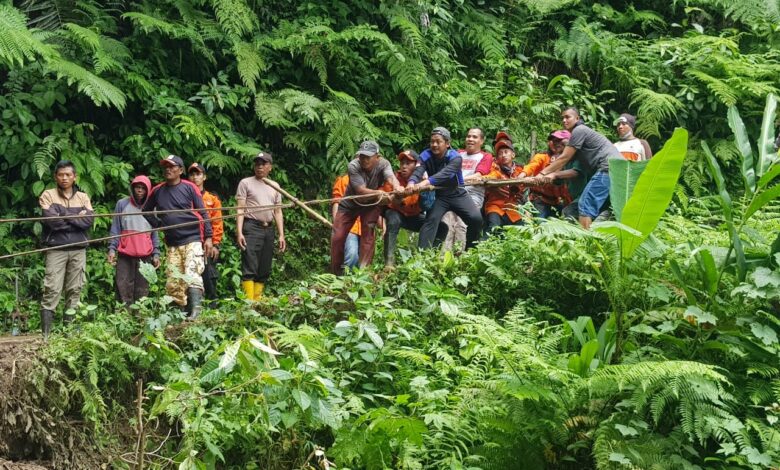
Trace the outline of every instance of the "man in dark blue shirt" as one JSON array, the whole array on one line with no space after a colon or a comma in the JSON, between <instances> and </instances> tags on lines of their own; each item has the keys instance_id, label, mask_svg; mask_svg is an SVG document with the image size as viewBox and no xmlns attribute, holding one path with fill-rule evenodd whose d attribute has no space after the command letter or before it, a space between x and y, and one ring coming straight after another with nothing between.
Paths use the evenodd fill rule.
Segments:
<instances>
[{"instance_id":1,"label":"man in dark blue shirt","mask_svg":"<svg viewBox=\"0 0 780 470\"><path fill-rule=\"evenodd\" d=\"M410 178L406 188L409 193L417 192L431 186L436 186L436 199L432 208L428 211L419 236L419 248L429 248L433 246L440 221L446 212L451 211L460 217L467 225L466 240L466 249L471 248L480 237L483 224L483 220L479 209L474 204L465 189L461 168L462 164L462 158L457 151L451 149L451 134L445 127L437 127L432 130L430 141L430 147L420 154L420 164ZM427 172L428 178L424 178Z\"/></svg>"},{"instance_id":2,"label":"man in dark blue shirt","mask_svg":"<svg viewBox=\"0 0 780 470\"><path fill-rule=\"evenodd\" d=\"M190 319L196 318L200 314L204 288L201 274L205 267L204 252L207 256L213 251L212 234L212 227L198 187L190 181L181 179L184 162L179 156L170 155L159 162L164 168L165 182L154 187L142 209L147 220L155 228L163 227L167 249L166 272L166 291L180 306L185 306ZM192 209L192 211L162 214L158 216L150 211L163 210Z\"/></svg>"}]
</instances>

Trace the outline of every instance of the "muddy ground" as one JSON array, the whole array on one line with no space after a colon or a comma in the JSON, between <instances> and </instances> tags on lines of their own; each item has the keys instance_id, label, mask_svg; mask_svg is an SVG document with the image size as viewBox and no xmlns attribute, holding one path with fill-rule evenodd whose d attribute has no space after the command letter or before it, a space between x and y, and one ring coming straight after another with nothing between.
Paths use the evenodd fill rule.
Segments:
<instances>
[{"instance_id":1,"label":"muddy ground","mask_svg":"<svg viewBox=\"0 0 780 470\"><path fill-rule=\"evenodd\" d=\"M36 352L43 343L41 335L25 335L21 336L0 336L0 395L9 396L13 393L14 381L35 356ZM30 461L21 462L6 460L10 443L0 442L0 470L38 470L51 468L50 462Z\"/></svg>"}]
</instances>

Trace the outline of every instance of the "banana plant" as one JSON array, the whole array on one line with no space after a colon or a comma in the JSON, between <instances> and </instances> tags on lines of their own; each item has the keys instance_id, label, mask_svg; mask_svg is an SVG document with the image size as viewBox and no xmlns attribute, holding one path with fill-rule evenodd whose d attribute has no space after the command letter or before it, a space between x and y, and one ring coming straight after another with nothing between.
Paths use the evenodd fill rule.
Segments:
<instances>
[{"instance_id":1,"label":"banana plant","mask_svg":"<svg viewBox=\"0 0 780 470\"><path fill-rule=\"evenodd\" d=\"M733 263L739 280L744 281L749 270L741 238L741 234L745 225L755 213L780 196L780 185L772 185L780 174L780 165L778 155L774 148L775 134L774 129L777 107L777 97L773 94L768 94L757 146L757 154L753 150L746 127L736 107L732 105L728 111L728 121L734 135L736 145L743 159L741 169L745 187L744 202L745 209L741 216L736 212L734 203L726 188L725 179L716 158L705 141L700 142L705 154L718 191L718 200L724 212L724 216L731 240L727 255L723 262L718 279L718 284L724 273ZM780 246L780 236L773 244L773 251Z\"/></svg>"}]
</instances>

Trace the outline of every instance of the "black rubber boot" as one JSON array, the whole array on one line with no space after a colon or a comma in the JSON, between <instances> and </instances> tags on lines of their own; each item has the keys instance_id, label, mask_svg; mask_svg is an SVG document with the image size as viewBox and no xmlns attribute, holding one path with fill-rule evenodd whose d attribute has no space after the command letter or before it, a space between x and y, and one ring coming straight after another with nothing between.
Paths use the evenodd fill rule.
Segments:
<instances>
[{"instance_id":1,"label":"black rubber boot","mask_svg":"<svg viewBox=\"0 0 780 470\"><path fill-rule=\"evenodd\" d=\"M187 319L192 320L196 319L200 314L202 309L203 291L197 288L189 288L187 292L187 311L188 315Z\"/></svg>"},{"instance_id":2,"label":"black rubber boot","mask_svg":"<svg viewBox=\"0 0 780 470\"><path fill-rule=\"evenodd\" d=\"M391 242L390 237L387 232L384 237L384 259L386 267L391 267L395 266L395 255L397 243L397 233Z\"/></svg>"},{"instance_id":3,"label":"black rubber boot","mask_svg":"<svg viewBox=\"0 0 780 470\"><path fill-rule=\"evenodd\" d=\"M54 312L46 309L41 309L41 327L44 338L44 340L48 339L49 334L50 335L54 318Z\"/></svg>"},{"instance_id":4,"label":"black rubber boot","mask_svg":"<svg viewBox=\"0 0 780 470\"><path fill-rule=\"evenodd\" d=\"M73 322L75 318L75 315L70 315L66 313L64 314L63 315L63 325L66 326L71 325Z\"/></svg>"}]
</instances>

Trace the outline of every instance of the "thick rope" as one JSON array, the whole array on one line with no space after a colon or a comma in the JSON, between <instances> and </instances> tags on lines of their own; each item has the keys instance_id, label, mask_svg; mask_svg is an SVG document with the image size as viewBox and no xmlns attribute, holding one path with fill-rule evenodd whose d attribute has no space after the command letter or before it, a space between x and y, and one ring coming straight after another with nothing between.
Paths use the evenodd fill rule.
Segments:
<instances>
[{"instance_id":1,"label":"thick rope","mask_svg":"<svg viewBox=\"0 0 780 470\"><path fill-rule=\"evenodd\" d=\"M0 256L0 261L17 257L57 250L87 246L94 243L102 242L129 236L190 226L205 223L201 220L188 222L124 234L114 235L61 245L30 250ZM301 202L305 205L329 203L366 198L375 198L379 196L383 199L387 197L398 195L408 195L406 191L400 190L377 194L355 195L340 198L318 199ZM274 209L296 207L291 203L248 207L244 206L240 207L236 206L210 210L235 210L242 209L243 214L265 211ZM206 212L210 209L181 209L162 211L126 214L119 213L105 214L91 214L91 216L111 216L152 215L168 213L193 212ZM521 184L526 182L526 178L516 179L494 180L471 182L465 185L483 185L491 187ZM88 216L86 215L37 217L15 220L21 222L56 219L79 218ZM220 220L238 218L239 213L228 215L221 215L211 220ZM429 186L419 191L430 191L442 188L434 186ZM382 200L368 204L359 204L366 207L379 204ZM0 222L9 222L15 219L1 219Z\"/></svg>"},{"instance_id":2,"label":"thick rope","mask_svg":"<svg viewBox=\"0 0 780 470\"><path fill-rule=\"evenodd\" d=\"M18 223L42 221L57 219L93 218L123 216L141 216L145 213L133 213L129 214L111 212L113 213L97 213L80 215L78 214L58 216L38 216L22 218L12 218L0 219L0 223ZM529 178L493 180L466 182L466 186L483 186L491 187L518 184L529 184ZM162 210L148 212L144 214L167 214L197 212L218 210L225 211L232 211L246 208L246 206L224 206L217 209L197 209L193 208ZM308 206L339 202L347 200L357 200L369 198L376 198L378 194L365 194L363 195L354 195L337 198L317 199L301 202ZM278 208L290 208L292 204L275 204L277 205L253 206L258 210L272 210ZM404 190L385 192L386 196L407 195ZM420 191L430 191L443 188L434 186L430 186ZM365 207L376 205L379 201L373 203L363 204L357 203Z\"/></svg>"}]
</instances>

